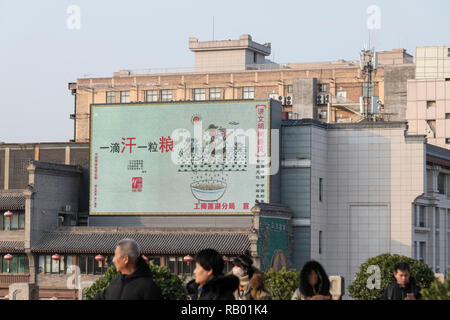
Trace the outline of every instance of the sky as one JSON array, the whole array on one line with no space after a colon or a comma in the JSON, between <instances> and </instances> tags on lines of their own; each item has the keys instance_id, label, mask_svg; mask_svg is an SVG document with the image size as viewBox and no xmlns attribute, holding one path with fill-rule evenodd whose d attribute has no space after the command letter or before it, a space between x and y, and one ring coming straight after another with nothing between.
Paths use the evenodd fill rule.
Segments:
<instances>
[{"instance_id":1,"label":"sky","mask_svg":"<svg viewBox=\"0 0 450 320\"><path fill-rule=\"evenodd\" d=\"M414 56L416 46L437 45L450 45L450 2L444 0L348 1L301 1L229 0L225 1L205 0L150 0L144 1L86 0L0 0L0 142L67 142L74 137L73 121L68 116L74 112L74 98L68 89L68 83L83 77L110 77L114 72L125 69L194 67L194 54L188 50L188 37L197 37L199 41L237 39L243 34L250 34L257 43L271 42L272 47L271 60L281 63L347 60L357 60L359 51L368 43L378 51L387 51L393 48L404 48Z\"/></svg>"}]
</instances>

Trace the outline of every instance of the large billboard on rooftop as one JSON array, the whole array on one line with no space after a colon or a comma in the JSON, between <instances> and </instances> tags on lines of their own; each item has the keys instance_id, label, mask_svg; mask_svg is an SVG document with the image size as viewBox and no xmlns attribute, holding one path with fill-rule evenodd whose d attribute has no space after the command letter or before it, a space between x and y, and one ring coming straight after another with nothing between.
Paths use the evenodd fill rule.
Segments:
<instances>
[{"instance_id":1,"label":"large billboard on rooftop","mask_svg":"<svg viewBox=\"0 0 450 320\"><path fill-rule=\"evenodd\" d=\"M91 104L90 179L90 215L119 215L196 214L200 215L221 214L250 214L255 201L270 202L271 107L272 100L255 101L184 102L157 104ZM281 114L280 106L276 102L277 112Z\"/></svg>"}]
</instances>

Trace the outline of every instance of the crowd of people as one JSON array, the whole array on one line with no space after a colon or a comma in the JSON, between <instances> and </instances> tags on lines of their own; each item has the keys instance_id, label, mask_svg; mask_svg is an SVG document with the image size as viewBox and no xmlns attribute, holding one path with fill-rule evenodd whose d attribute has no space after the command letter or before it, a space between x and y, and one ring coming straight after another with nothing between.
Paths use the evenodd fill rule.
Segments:
<instances>
[{"instance_id":1,"label":"crowd of people","mask_svg":"<svg viewBox=\"0 0 450 320\"><path fill-rule=\"evenodd\" d=\"M195 258L194 278L186 284L186 288L191 300L272 300L271 294L264 285L264 273L253 265L253 261L249 254L240 255L233 260L233 267L231 272L224 274L224 262L222 256L215 249L205 249L198 252ZM141 255L139 246L134 239L123 239L117 244L113 261L116 269L120 274L111 280L108 287L95 296L93 300L163 300L161 290L153 280L150 269ZM293 295L291 300L331 300L329 277L320 263L316 261L308 261L301 270L299 284ZM420 288L410 274L410 269L407 263L402 262L395 265L393 272L395 280L385 289L383 300L413 300L420 299Z\"/></svg>"}]
</instances>

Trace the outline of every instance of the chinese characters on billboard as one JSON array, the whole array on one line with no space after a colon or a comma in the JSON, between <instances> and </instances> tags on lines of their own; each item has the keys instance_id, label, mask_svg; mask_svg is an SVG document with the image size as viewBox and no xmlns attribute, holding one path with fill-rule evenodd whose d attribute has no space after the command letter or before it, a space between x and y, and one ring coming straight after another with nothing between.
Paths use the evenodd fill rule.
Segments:
<instances>
[{"instance_id":1,"label":"chinese characters on billboard","mask_svg":"<svg viewBox=\"0 0 450 320\"><path fill-rule=\"evenodd\" d=\"M91 173L90 214L245 214L249 213L256 200L262 202L269 202L269 177L268 158L270 154L270 101L193 103L109 105L91 105Z\"/></svg>"}]
</instances>

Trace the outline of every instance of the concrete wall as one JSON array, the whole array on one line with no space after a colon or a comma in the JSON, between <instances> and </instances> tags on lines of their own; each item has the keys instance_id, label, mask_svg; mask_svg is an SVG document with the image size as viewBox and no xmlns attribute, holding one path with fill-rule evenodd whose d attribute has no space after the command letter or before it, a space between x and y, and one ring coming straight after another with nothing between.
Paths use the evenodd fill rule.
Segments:
<instances>
[{"instance_id":1,"label":"concrete wall","mask_svg":"<svg viewBox=\"0 0 450 320\"><path fill-rule=\"evenodd\" d=\"M411 64L409 65L400 65L384 66L384 106L385 118L389 121L403 121L406 119L407 99L407 79L414 79L415 75L415 66Z\"/></svg>"},{"instance_id":2,"label":"concrete wall","mask_svg":"<svg viewBox=\"0 0 450 320\"><path fill-rule=\"evenodd\" d=\"M294 119L317 119L316 101L317 87L317 79L313 78L301 79L293 79L293 103L292 114Z\"/></svg>"}]
</instances>

